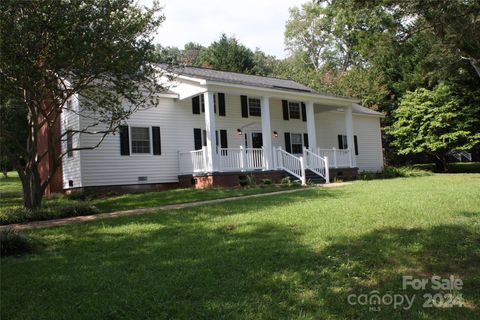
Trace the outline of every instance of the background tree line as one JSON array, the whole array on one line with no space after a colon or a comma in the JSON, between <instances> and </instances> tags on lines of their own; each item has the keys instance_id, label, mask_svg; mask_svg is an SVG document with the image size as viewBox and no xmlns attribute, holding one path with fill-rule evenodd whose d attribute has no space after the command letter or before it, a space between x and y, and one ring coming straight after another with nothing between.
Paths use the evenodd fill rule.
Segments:
<instances>
[{"instance_id":1,"label":"background tree line","mask_svg":"<svg viewBox=\"0 0 480 320\"><path fill-rule=\"evenodd\" d=\"M384 123L385 131L384 139L387 158L390 163L401 163L424 156L437 162L439 170L445 170L446 155L455 150L477 150L480 139L480 2L473 0L454 0L448 1L426 0L383 0L379 1L353 0L319 0L305 3L299 7L291 8L285 31L285 46L289 53L286 59L278 59L259 50L252 51L240 43L233 37L222 36L207 47L188 42L183 49L171 47L158 47L162 62L205 67L261 75L289 78L323 92L360 98L364 106L386 113Z\"/></svg>"}]
</instances>

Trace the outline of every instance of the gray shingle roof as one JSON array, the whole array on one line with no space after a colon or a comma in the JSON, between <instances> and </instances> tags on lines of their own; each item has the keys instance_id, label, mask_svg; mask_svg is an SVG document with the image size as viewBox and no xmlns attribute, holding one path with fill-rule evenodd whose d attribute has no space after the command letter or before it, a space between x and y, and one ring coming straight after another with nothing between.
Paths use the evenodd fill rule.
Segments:
<instances>
[{"instance_id":1,"label":"gray shingle roof","mask_svg":"<svg viewBox=\"0 0 480 320\"><path fill-rule=\"evenodd\" d=\"M355 103L353 103L352 106L352 111L355 113L359 113L363 114L380 116L384 116L384 114L380 112L375 111L371 109L367 108Z\"/></svg>"},{"instance_id":2,"label":"gray shingle roof","mask_svg":"<svg viewBox=\"0 0 480 320\"><path fill-rule=\"evenodd\" d=\"M290 90L306 92L317 93L314 90L292 80L277 78L245 74L234 72L230 72L204 68L184 66L186 67L174 67L172 71L174 73L186 76L190 76L212 81L240 84L250 86L262 87L283 90Z\"/></svg>"}]
</instances>

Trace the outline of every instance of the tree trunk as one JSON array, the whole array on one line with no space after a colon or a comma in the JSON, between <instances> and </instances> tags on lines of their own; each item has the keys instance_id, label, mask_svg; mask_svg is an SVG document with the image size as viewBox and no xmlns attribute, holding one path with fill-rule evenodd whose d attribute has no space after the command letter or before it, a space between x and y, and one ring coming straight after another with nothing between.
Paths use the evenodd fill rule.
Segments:
<instances>
[{"instance_id":1,"label":"tree trunk","mask_svg":"<svg viewBox=\"0 0 480 320\"><path fill-rule=\"evenodd\" d=\"M25 169L21 174L19 171L19 175L22 182L23 190L24 207L31 210L39 208L41 205L43 197L43 191L41 186L41 182L37 167L35 164L32 169Z\"/></svg>"},{"instance_id":2,"label":"tree trunk","mask_svg":"<svg viewBox=\"0 0 480 320\"><path fill-rule=\"evenodd\" d=\"M439 172L448 172L446 157L446 154L444 153L437 153L435 154L436 162L436 171Z\"/></svg>"}]
</instances>

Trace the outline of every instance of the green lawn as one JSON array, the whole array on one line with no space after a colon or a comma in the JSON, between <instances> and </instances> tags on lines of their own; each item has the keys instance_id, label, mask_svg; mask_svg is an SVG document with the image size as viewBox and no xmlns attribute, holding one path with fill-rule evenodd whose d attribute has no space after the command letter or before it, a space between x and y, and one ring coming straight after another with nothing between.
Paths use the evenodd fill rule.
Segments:
<instances>
[{"instance_id":1,"label":"green lawn","mask_svg":"<svg viewBox=\"0 0 480 320\"><path fill-rule=\"evenodd\" d=\"M20 192L21 190L21 184L20 180L16 171L10 171L12 172L8 172L7 178L4 177L2 173L0 176L0 198L3 192Z\"/></svg>"},{"instance_id":2,"label":"green lawn","mask_svg":"<svg viewBox=\"0 0 480 320\"><path fill-rule=\"evenodd\" d=\"M41 212L23 215L19 218L15 216L16 210L12 213L12 209L22 207L22 202L21 184L16 172L10 172L8 178L0 178L0 220L0 224L6 224L24 221L51 219L74 215L82 215L82 208L86 208L84 214L90 214L92 213L88 205L92 205L97 208L99 212L107 212L150 207L215 199L279 191L297 188L300 186L294 185L260 185L252 187L240 188L221 188L199 189L179 189L157 192L136 193L101 197L86 201L82 201L68 196L56 195L44 198L43 207L46 209ZM74 207L78 209L75 212L79 211L79 214L65 213Z\"/></svg>"},{"instance_id":3,"label":"green lawn","mask_svg":"<svg viewBox=\"0 0 480 320\"><path fill-rule=\"evenodd\" d=\"M8 319L198 319L353 319L474 319L480 314L480 174L457 174L356 182L350 186L334 189L311 188L297 193L128 217L27 232L29 236L43 244L43 248L36 254L1 259L1 319ZM452 274L463 279L464 286L460 292L465 300L463 308L422 308L424 293L433 291L402 290L402 274L422 278L437 275L446 277ZM349 294L368 293L376 289L382 294L416 294L412 310L394 309L392 305L382 306L380 311L369 311L368 306L347 304Z\"/></svg>"}]
</instances>

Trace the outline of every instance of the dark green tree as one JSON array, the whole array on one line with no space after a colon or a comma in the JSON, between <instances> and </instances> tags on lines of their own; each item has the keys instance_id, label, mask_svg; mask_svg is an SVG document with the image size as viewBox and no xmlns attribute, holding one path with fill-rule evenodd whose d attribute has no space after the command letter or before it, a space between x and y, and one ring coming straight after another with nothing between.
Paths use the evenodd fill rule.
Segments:
<instances>
[{"instance_id":1,"label":"dark green tree","mask_svg":"<svg viewBox=\"0 0 480 320\"><path fill-rule=\"evenodd\" d=\"M446 159L450 151L470 150L480 143L480 99L476 97L466 97L455 92L453 88L445 84L441 83L432 90L421 88L414 91L410 91L405 94L399 106L394 112L394 122L388 129L389 134L394 138L392 145L399 154L412 154L425 153L433 155L437 162L437 168L442 171L447 171Z\"/></svg>"},{"instance_id":2,"label":"dark green tree","mask_svg":"<svg viewBox=\"0 0 480 320\"><path fill-rule=\"evenodd\" d=\"M50 182L64 156L69 150L58 152L56 146L64 141L67 134L99 134L98 144L75 149L96 148L106 135L114 132L123 121L140 107L156 106L157 102L155 95L163 89L154 65L158 60L152 40L153 34L163 20L160 6L155 3L151 9L136 5L133 0L37 0L27 1L5 0L0 3L0 83L1 87L0 102L2 118L2 150L18 172L22 182L25 207L33 209L41 205L43 192ZM88 117L92 124L88 129L64 131L59 139L54 132L61 113L67 109L68 101L75 95L81 96L83 104L80 116ZM52 161L46 179L40 180L39 164L47 155ZM38 144L41 130L45 130L48 143L48 150L39 152Z\"/></svg>"},{"instance_id":3,"label":"dark green tree","mask_svg":"<svg viewBox=\"0 0 480 320\"><path fill-rule=\"evenodd\" d=\"M235 37L228 37L223 33L219 40L212 43L206 50L202 51L200 59L203 66L205 66L221 70L246 73L251 73L254 66L254 55L252 51L243 45L239 43Z\"/></svg>"}]
</instances>

